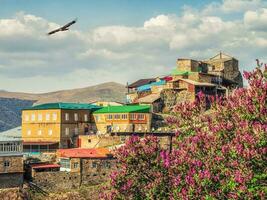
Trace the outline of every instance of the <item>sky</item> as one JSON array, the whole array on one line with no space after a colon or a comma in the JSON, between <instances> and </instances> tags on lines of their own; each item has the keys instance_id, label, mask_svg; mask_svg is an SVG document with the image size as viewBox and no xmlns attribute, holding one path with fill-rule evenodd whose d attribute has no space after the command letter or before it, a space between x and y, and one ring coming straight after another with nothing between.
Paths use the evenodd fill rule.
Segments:
<instances>
[{"instance_id":1,"label":"sky","mask_svg":"<svg viewBox=\"0 0 267 200\"><path fill-rule=\"evenodd\" d=\"M0 0L0 90L39 93L68 89L85 87L110 81L124 84L135 81L136 79L167 75L175 68L176 58L208 59L221 51L233 56L239 60L240 71L253 69L255 65L255 59L258 58L267 64L267 0L261 0L184 0L100 0L96 1L90 0L48 0L44 1L28 0ZM72 26L69 31L61 32L47 37L46 33L70 21L78 17L77 23Z\"/></svg>"}]
</instances>

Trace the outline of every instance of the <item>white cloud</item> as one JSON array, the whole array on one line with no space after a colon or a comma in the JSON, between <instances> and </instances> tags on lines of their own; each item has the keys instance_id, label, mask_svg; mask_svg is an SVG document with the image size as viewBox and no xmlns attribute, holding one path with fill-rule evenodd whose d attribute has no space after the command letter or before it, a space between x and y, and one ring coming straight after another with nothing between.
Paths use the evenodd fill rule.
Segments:
<instances>
[{"instance_id":1,"label":"white cloud","mask_svg":"<svg viewBox=\"0 0 267 200\"><path fill-rule=\"evenodd\" d=\"M159 15L157 16L152 18L145 22L144 25L145 28L152 28L156 27L165 28L173 28L177 26L175 25L177 25L175 20L174 17L172 17L164 15Z\"/></svg>"},{"instance_id":2,"label":"white cloud","mask_svg":"<svg viewBox=\"0 0 267 200\"><path fill-rule=\"evenodd\" d=\"M262 30L267 32L267 8L263 8L255 11L247 11L244 15L244 21L245 25L251 29L256 30Z\"/></svg>"},{"instance_id":3,"label":"white cloud","mask_svg":"<svg viewBox=\"0 0 267 200\"><path fill-rule=\"evenodd\" d=\"M207 5L206 6L201 12L204 14L212 14L219 15L237 13L242 13L249 10L255 10L263 7L267 5L267 1L266 3L265 0L223 0L221 3L217 2L213 2Z\"/></svg>"},{"instance_id":4,"label":"white cloud","mask_svg":"<svg viewBox=\"0 0 267 200\"><path fill-rule=\"evenodd\" d=\"M144 21L143 25L138 27L113 25L94 28L88 32L77 30L73 26L70 31L47 36L46 33L60 25L40 17L29 14L19 13L11 19L0 19L0 42L0 89L43 92L59 89L82 87L108 81L116 81L122 83L130 82L136 79L161 75L167 75L175 65L177 57L190 57L194 59L202 59L210 57L222 50L240 60L240 69L251 69L250 64L257 58L267 59L264 53L267 49L267 37L262 27L266 27L266 8L260 6L258 1L235 1L232 5L226 0L221 4L211 4L202 10L197 10L187 7L181 15L158 15ZM224 17L224 13L237 12L236 8L240 8L242 16L234 18ZM217 8L220 12L208 12L208 8ZM248 4L252 7L250 11Z\"/></svg>"},{"instance_id":5,"label":"white cloud","mask_svg":"<svg viewBox=\"0 0 267 200\"><path fill-rule=\"evenodd\" d=\"M227 12L240 12L251 9L254 9L260 6L261 6L261 0L224 0L222 5L222 9Z\"/></svg>"}]
</instances>

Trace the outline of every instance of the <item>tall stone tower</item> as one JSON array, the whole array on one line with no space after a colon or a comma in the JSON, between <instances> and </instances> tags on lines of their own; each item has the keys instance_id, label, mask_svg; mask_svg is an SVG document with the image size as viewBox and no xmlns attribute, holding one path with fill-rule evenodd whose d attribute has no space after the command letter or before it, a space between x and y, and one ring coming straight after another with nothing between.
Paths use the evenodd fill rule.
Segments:
<instances>
[{"instance_id":1,"label":"tall stone tower","mask_svg":"<svg viewBox=\"0 0 267 200\"><path fill-rule=\"evenodd\" d=\"M239 70L238 60L233 57L228 55L221 52L210 59L203 61L208 64L208 73L217 75L229 80L234 81L238 83L239 87L243 87L243 81L242 76Z\"/></svg>"}]
</instances>

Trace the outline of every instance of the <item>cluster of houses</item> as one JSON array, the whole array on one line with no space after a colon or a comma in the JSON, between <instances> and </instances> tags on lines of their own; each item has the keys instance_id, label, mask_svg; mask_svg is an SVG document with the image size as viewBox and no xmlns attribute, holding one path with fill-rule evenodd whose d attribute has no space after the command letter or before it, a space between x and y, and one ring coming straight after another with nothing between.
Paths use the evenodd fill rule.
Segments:
<instances>
[{"instance_id":1,"label":"cluster of houses","mask_svg":"<svg viewBox=\"0 0 267 200\"><path fill-rule=\"evenodd\" d=\"M167 111L169 112L178 102L187 101L194 101L200 91L207 95L223 95L227 94L229 90L243 86L242 76L239 70L238 64L238 60L230 56L220 52L220 53L209 59L203 61L199 61L190 59L177 59L176 66L169 75L162 77L143 79L141 79L131 84L127 85L128 90L127 97L127 103L145 105L151 105L153 113L159 113Z\"/></svg>"},{"instance_id":2,"label":"cluster of houses","mask_svg":"<svg viewBox=\"0 0 267 200\"><path fill-rule=\"evenodd\" d=\"M180 101L193 101L197 97L197 93L201 91L208 95L225 95L231 88L242 87L242 79L238 67L238 61L232 57L221 53L205 61L197 61L189 59L177 59L177 66L168 76L155 78L141 79L127 86L126 104L114 102L101 102L84 104L76 103L50 103L33 106L22 111L22 127L0 134L0 188L11 187L22 185L24 177L28 180L43 187L58 188L70 188L86 184L100 182L106 178L110 170L114 168L114 158L112 154L113 149L124 144L125 137L112 136L110 133L118 132L135 133L139 132L146 133L153 131L153 116L166 111Z\"/></svg>"}]
</instances>

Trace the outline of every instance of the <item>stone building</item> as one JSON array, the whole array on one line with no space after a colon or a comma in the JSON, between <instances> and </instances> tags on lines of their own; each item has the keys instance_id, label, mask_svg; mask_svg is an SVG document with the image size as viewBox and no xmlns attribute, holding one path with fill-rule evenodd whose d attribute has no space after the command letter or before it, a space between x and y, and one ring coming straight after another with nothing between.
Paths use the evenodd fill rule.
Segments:
<instances>
[{"instance_id":1,"label":"stone building","mask_svg":"<svg viewBox=\"0 0 267 200\"><path fill-rule=\"evenodd\" d=\"M127 96L128 102L150 105L153 113L169 112L177 103L185 101L194 101L197 97L197 93L202 92L207 95L227 95L228 91L238 87L242 87L243 83L241 74L238 67L238 60L232 57L222 53L221 53L207 60L203 61L193 60L194 59L181 58L177 59L175 69L173 69L170 75L160 78L148 79L145 83L142 79L132 84L128 85L128 92Z\"/></svg>"},{"instance_id":2,"label":"stone building","mask_svg":"<svg viewBox=\"0 0 267 200\"><path fill-rule=\"evenodd\" d=\"M0 135L0 188L4 188L17 187L21 186L23 183L23 157L22 150L23 148L21 139L10 137Z\"/></svg>"},{"instance_id":3,"label":"stone building","mask_svg":"<svg viewBox=\"0 0 267 200\"><path fill-rule=\"evenodd\" d=\"M209 59L202 62L209 64L208 65L208 73L213 74L228 80L233 81L237 83L239 87L243 87L243 81L242 76L239 70L239 66L238 61L237 59L224 53L220 52L220 53Z\"/></svg>"},{"instance_id":4,"label":"stone building","mask_svg":"<svg viewBox=\"0 0 267 200\"><path fill-rule=\"evenodd\" d=\"M81 148L77 148L75 149L59 149L57 152L57 159L59 164L49 164L33 165L33 168L38 169L44 169L42 170L38 170L32 173L32 181L37 185L42 188L51 190L66 189L78 188L82 185L93 184L98 184L102 182L107 180L110 172L114 169L115 165L115 161L112 155L108 149L102 148L85 149Z\"/></svg>"},{"instance_id":5,"label":"stone building","mask_svg":"<svg viewBox=\"0 0 267 200\"><path fill-rule=\"evenodd\" d=\"M92 112L96 109L101 107L89 104L65 103L49 103L31 107L23 110L22 113L22 136L24 151L32 153L37 152L55 152L59 148L69 148L77 146L77 139L79 135L84 135L89 134L95 129L94 124L92 118Z\"/></svg>"}]
</instances>

